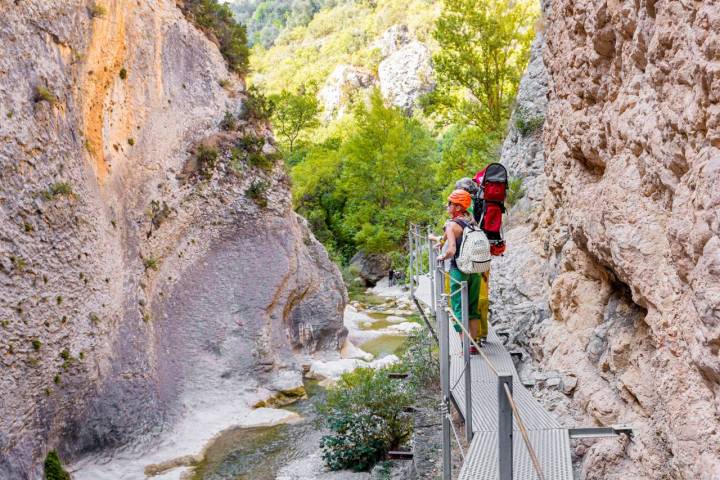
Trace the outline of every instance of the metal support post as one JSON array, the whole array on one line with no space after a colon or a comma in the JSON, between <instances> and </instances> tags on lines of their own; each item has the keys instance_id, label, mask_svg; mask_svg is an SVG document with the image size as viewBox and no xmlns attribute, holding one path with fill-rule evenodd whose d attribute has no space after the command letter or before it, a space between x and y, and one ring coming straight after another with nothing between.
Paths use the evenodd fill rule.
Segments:
<instances>
[{"instance_id":1,"label":"metal support post","mask_svg":"<svg viewBox=\"0 0 720 480\"><path fill-rule=\"evenodd\" d=\"M470 340L468 335L463 334L463 359L465 367L464 372L465 404L465 433L468 443L472 441L473 434L472 423L473 413L471 367L470 346ZM470 332L469 319L469 304L468 285L466 280L461 283L461 298L462 320L465 331Z\"/></svg>"},{"instance_id":2,"label":"metal support post","mask_svg":"<svg viewBox=\"0 0 720 480\"><path fill-rule=\"evenodd\" d=\"M409 270L410 282L411 298L415 298L415 279L414 277L415 273L413 267L414 243L414 239L413 230L411 227L408 239L409 261L408 268Z\"/></svg>"},{"instance_id":3,"label":"metal support post","mask_svg":"<svg viewBox=\"0 0 720 480\"><path fill-rule=\"evenodd\" d=\"M428 263L428 268L430 272L433 272L432 267L432 262L433 252L432 243L429 238L430 228L429 226L426 230L425 235L425 240L427 245Z\"/></svg>"},{"instance_id":4,"label":"metal support post","mask_svg":"<svg viewBox=\"0 0 720 480\"><path fill-rule=\"evenodd\" d=\"M438 330L440 351L440 372L443 407L442 429L443 447L443 480L451 480L451 428L450 421L447 414L449 410L450 390L449 381L449 346L448 315L444 307L445 300L442 296L442 280L443 272L442 267L440 264L434 272L436 287L436 296L437 300L436 309L437 326Z\"/></svg>"},{"instance_id":5,"label":"metal support post","mask_svg":"<svg viewBox=\"0 0 720 480\"><path fill-rule=\"evenodd\" d=\"M435 315L436 311L436 277L435 273L437 269L437 256L434 251L431 251L429 268L430 273L431 289L431 304L430 308L431 314Z\"/></svg>"},{"instance_id":6,"label":"metal support post","mask_svg":"<svg viewBox=\"0 0 720 480\"><path fill-rule=\"evenodd\" d=\"M416 239L415 248L415 254L416 270L418 277L422 274L422 253L421 240L419 236L417 228L415 230Z\"/></svg>"},{"instance_id":7,"label":"metal support post","mask_svg":"<svg viewBox=\"0 0 720 480\"><path fill-rule=\"evenodd\" d=\"M497 392L498 400L498 450L499 480L513 480L513 415L511 406L505 390L506 385L512 395L513 379L512 375L500 375L498 378L498 388Z\"/></svg>"}]
</instances>

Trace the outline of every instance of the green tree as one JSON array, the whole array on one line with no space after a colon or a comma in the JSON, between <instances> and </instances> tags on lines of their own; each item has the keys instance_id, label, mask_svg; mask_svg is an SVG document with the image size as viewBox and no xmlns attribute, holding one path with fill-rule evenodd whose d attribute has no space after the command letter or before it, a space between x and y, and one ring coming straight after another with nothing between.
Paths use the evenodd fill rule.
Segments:
<instances>
[{"instance_id":1,"label":"green tree","mask_svg":"<svg viewBox=\"0 0 720 480\"><path fill-rule=\"evenodd\" d=\"M385 106L378 90L371 95L369 106L360 101L351 114L346 116L328 141L308 147L302 161L291 168L294 204L299 213L307 218L313 231L335 257L347 260L359 249L369 252L391 252L401 248L409 223L430 220L433 212L432 205L438 202L433 166L437 156L437 146L427 130L416 120L408 118L396 108Z\"/></svg>"},{"instance_id":2,"label":"green tree","mask_svg":"<svg viewBox=\"0 0 720 480\"><path fill-rule=\"evenodd\" d=\"M437 184L445 188L444 193L449 194L454 188L455 181L463 177L471 176L493 161L499 161L500 146L503 138L500 132L484 132L481 128L471 125L460 125L456 124L447 129L440 140L440 160L435 166L435 176Z\"/></svg>"},{"instance_id":3,"label":"green tree","mask_svg":"<svg viewBox=\"0 0 720 480\"><path fill-rule=\"evenodd\" d=\"M366 252L389 252L399 247L410 222L428 221L434 198L434 184L432 176L432 166L436 152L436 145L427 131L417 120L408 118L398 109L385 106L380 92L376 89L371 95L369 108L361 101L354 110L356 129L341 149L344 163L339 185L343 195L346 199L344 225L352 233L357 245Z\"/></svg>"},{"instance_id":4,"label":"green tree","mask_svg":"<svg viewBox=\"0 0 720 480\"><path fill-rule=\"evenodd\" d=\"M289 155L293 154L297 141L302 134L319 126L318 116L320 109L314 89L301 88L296 95L284 89L280 94L271 95L269 99L273 107L272 122L275 133L279 135Z\"/></svg>"},{"instance_id":5,"label":"green tree","mask_svg":"<svg viewBox=\"0 0 720 480\"><path fill-rule=\"evenodd\" d=\"M469 123L486 131L496 131L504 129L524 69L528 61L530 46L534 33L533 25L537 17L537 2L529 0L444 0L444 7L437 21L434 36L442 49L434 57L440 88L427 101L428 108L447 117L463 118Z\"/></svg>"}]
</instances>

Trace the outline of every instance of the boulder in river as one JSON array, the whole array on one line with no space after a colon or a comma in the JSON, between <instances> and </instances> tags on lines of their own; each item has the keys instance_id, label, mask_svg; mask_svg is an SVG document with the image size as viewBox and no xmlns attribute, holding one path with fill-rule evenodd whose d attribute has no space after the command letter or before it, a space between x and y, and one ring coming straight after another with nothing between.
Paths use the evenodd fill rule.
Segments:
<instances>
[{"instance_id":1,"label":"boulder in river","mask_svg":"<svg viewBox=\"0 0 720 480\"><path fill-rule=\"evenodd\" d=\"M390 257L383 254L359 252L351 258L351 266L355 268L359 276L365 283L366 287L373 287L381 279L387 275L392 265Z\"/></svg>"}]
</instances>

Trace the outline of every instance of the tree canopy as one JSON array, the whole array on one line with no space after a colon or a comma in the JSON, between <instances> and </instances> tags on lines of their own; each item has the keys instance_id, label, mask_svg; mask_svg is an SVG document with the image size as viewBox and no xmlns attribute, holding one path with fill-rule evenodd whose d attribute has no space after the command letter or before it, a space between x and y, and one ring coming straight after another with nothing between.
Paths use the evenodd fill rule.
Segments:
<instances>
[{"instance_id":1,"label":"tree canopy","mask_svg":"<svg viewBox=\"0 0 720 480\"><path fill-rule=\"evenodd\" d=\"M330 141L310 148L303 161L292 169L295 203L300 212L307 217L320 239L332 239L330 244L337 254L347 259L359 248L367 252L389 252L400 248L407 231L408 223L430 220L431 214L429 207L435 202L436 189L432 170L436 155L436 147L431 135L418 121L407 117L397 108L386 106L379 91L375 90L371 95L368 106L360 102L353 112L351 126L344 139L337 137Z\"/></svg>"},{"instance_id":2,"label":"tree canopy","mask_svg":"<svg viewBox=\"0 0 720 480\"><path fill-rule=\"evenodd\" d=\"M302 134L319 126L318 116L320 109L316 95L315 88L307 89L301 87L296 95L285 90L280 93L271 95L269 99L273 107L272 122L274 131L281 139L288 155L292 156L298 140Z\"/></svg>"},{"instance_id":3,"label":"tree canopy","mask_svg":"<svg viewBox=\"0 0 720 480\"><path fill-rule=\"evenodd\" d=\"M534 36L533 26L538 14L536 2L524 0L511 1L505 0L445 0L443 10L437 21L434 36L440 46L440 50L434 57L439 87L429 102L447 116L490 132L503 130L508 119L521 77L529 57L530 45Z\"/></svg>"}]
</instances>

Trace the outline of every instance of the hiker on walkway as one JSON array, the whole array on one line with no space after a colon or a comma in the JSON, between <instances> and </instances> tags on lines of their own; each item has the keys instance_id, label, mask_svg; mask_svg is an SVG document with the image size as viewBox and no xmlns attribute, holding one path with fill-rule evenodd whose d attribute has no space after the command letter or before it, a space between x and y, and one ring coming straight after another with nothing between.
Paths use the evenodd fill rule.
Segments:
<instances>
[{"instance_id":1,"label":"hiker on walkway","mask_svg":"<svg viewBox=\"0 0 720 480\"><path fill-rule=\"evenodd\" d=\"M462 241L463 231L466 226L475 222L468 210L472 203L472 197L467 191L459 189L452 192L448 198L447 212L451 219L445 226L445 235L447 239L447 250L437 258L442 261L450 258L451 262L449 273L450 278L458 282L467 281L469 314L471 336L480 346L487 335L487 317L483 320L479 307L481 284L481 276L477 274L466 274L460 271L456 262ZM450 298L452 311L458 320L462 320L461 291L453 281L450 286L452 294ZM475 354L479 353L471 345L471 353Z\"/></svg>"}]
</instances>

